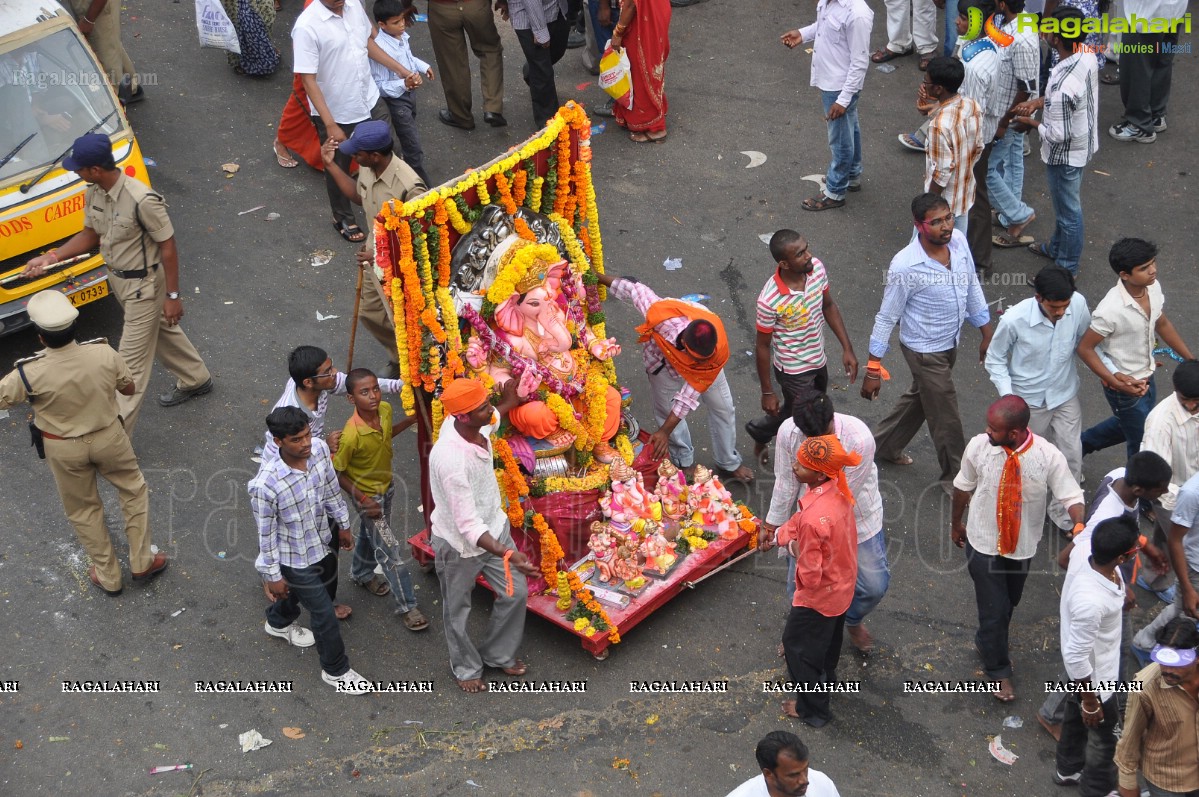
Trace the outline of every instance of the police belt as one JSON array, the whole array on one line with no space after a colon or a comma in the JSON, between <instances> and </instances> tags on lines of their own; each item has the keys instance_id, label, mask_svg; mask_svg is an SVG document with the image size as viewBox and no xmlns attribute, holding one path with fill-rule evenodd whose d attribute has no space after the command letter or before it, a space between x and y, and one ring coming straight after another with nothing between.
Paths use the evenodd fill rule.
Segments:
<instances>
[{"instance_id":1,"label":"police belt","mask_svg":"<svg viewBox=\"0 0 1199 797\"><path fill-rule=\"evenodd\" d=\"M124 271L109 267L109 273L118 277L125 279L138 279L146 277L150 271L156 271L160 264L155 264L147 268L145 267L140 269Z\"/></svg>"},{"instance_id":2,"label":"police belt","mask_svg":"<svg viewBox=\"0 0 1199 797\"><path fill-rule=\"evenodd\" d=\"M60 436L50 433L44 431L39 428L38 431L41 437L48 439L57 440L61 441L64 440L73 439Z\"/></svg>"}]
</instances>

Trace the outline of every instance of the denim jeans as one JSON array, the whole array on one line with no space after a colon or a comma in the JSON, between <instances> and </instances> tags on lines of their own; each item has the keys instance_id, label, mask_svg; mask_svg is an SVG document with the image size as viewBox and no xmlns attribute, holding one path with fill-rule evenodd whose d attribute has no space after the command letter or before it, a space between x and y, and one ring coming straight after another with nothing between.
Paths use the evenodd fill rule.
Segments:
<instances>
[{"instance_id":1,"label":"denim jeans","mask_svg":"<svg viewBox=\"0 0 1199 797\"><path fill-rule=\"evenodd\" d=\"M1117 785L1117 769L1113 759L1117 742L1115 727L1119 721L1120 715L1118 703L1114 695L1102 703L1103 719L1097 728L1088 728L1083 723L1079 696L1072 694L1066 700L1060 739L1057 745L1056 764L1058 773L1066 776L1081 773L1082 777L1079 786L1079 797L1106 797Z\"/></svg>"},{"instance_id":2,"label":"denim jeans","mask_svg":"<svg viewBox=\"0 0 1199 797\"><path fill-rule=\"evenodd\" d=\"M1195 790L1184 792L1179 792L1169 791L1156 786L1146 779L1145 784L1148 791L1149 797L1199 797L1199 790Z\"/></svg>"},{"instance_id":3,"label":"denim jeans","mask_svg":"<svg viewBox=\"0 0 1199 797\"><path fill-rule=\"evenodd\" d=\"M943 55L949 57L953 56L958 36L956 24L958 13L958 0L945 0L944 15L944 40Z\"/></svg>"},{"instance_id":4,"label":"denim jeans","mask_svg":"<svg viewBox=\"0 0 1199 797\"><path fill-rule=\"evenodd\" d=\"M1084 239L1084 226L1081 202L1081 187L1084 168L1066 165L1046 165L1046 177L1055 215L1055 228L1047 247L1048 252L1058 265L1077 275Z\"/></svg>"},{"instance_id":5,"label":"denim jeans","mask_svg":"<svg viewBox=\"0 0 1199 797\"><path fill-rule=\"evenodd\" d=\"M826 177L824 192L827 197L836 200L843 200L849 184L857 184L862 173L862 159L861 136L858 117L859 94L854 96L845 112L840 118L827 122L829 146L833 157ZM829 110L839 97L840 91L821 91L824 113L827 118Z\"/></svg>"},{"instance_id":6,"label":"denim jeans","mask_svg":"<svg viewBox=\"0 0 1199 797\"><path fill-rule=\"evenodd\" d=\"M1029 570L1030 559L1018 560L1007 557L980 553L967 542L966 549L969 573L974 583L979 623L975 643L982 658L986 675L993 680L1012 677L1012 668L1009 653L1009 630L1012 614L1020 601Z\"/></svg>"},{"instance_id":7,"label":"denim jeans","mask_svg":"<svg viewBox=\"0 0 1199 797\"><path fill-rule=\"evenodd\" d=\"M987 186L992 206L998 211L998 218L1001 225L1007 227L1027 222L1033 213L1033 209L1022 200L1024 177L1024 161L1023 150L1025 134L1009 127L1004 137L993 145L987 173Z\"/></svg>"},{"instance_id":8,"label":"denim jeans","mask_svg":"<svg viewBox=\"0 0 1199 797\"><path fill-rule=\"evenodd\" d=\"M852 627L860 625L868 614L874 609L884 596L889 586L890 573L886 553L885 528L873 537L858 544L858 570L853 601L847 611L845 624ZM797 563L795 557L787 556L787 602L790 606L795 590L795 571Z\"/></svg>"},{"instance_id":9,"label":"denim jeans","mask_svg":"<svg viewBox=\"0 0 1199 797\"><path fill-rule=\"evenodd\" d=\"M390 528L390 514L395 491L392 485L385 495L370 496L382 509L382 517L376 520L360 514L360 526L353 558L351 576L356 583L364 584L370 581L376 564L380 565L396 602L396 613L404 614L416 607L417 602L410 573L402 557L400 544Z\"/></svg>"},{"instance_id":10,"label":"denim jeans","mask_svg":"<svg viewBox=\"0 0 1199 797\"><path fill-rule=\"evenodd\" d=\"M285 629L299 618L301 607L308 609L322 670L331 676L340 676L350 668L340 630L339 622L335 616L333 599L337 585L337 555L331 552L319 562L306 568L280 567L281 573L288 586L289 595L269 605L266 610L266 619L272 628Z\"/></svg>"},{"instance_id":11,"label":"denim jeans","mask_svg":"<svg viewBox=\"0 0 1199 797\"><path fill-rule=\"evenodd\" d=\"M1144 431L1145 419L1156 403L1156 390L1154 376L1148 378L1148 389L1143 396L1135 397L1104 387L1104 394L1114 414L1107 419L1089 428L1082 433L1083 454L1086 455L1125 442L1128 458L1139 451Z\"/></svg>"},{"instance_id":12,"label":"denim jeans","mask_svg":"<svg viewBox=\"0 0 1199 797\"><path fill-rule=\"evenodd\" d=\"M619 15L619 10L613 9L611 24L606 27L600 24L598 15L601 2L607 3L612 0L588 0L589 23L592 27L598 51L602 55L612 35L614 26Z\"/></svg>"},{"instance_id":13,"label":"denim jeans","mask_svg":"<svg viewBox=\"0 0 1199 797\"><path fill-rule=\"evenodd\" d=\"M400 157L419 176L426 186L434 185L423 167L423 152L416 125L416 110L411 90L399 98L383 97L384 101L389 110L395 136L400 146Z\"/></svg>"}]
</instances>

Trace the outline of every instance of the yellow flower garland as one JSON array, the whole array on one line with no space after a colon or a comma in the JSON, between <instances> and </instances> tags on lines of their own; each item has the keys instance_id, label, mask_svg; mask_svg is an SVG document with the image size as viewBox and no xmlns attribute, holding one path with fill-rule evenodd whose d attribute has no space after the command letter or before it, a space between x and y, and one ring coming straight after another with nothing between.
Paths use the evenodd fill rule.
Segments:
<instances>
[{"instance_id":1,"label":"yellow flower garland","mask_svg":"<svg viewBox=\"0 0 1199 797\"><path fill-rule=\"evenodd\" d=\"M559 260L557 249L551 244L535 244L522 247L498 274L487 292L487 299L497 306L517 292L516 286L521 282L535 262L539 260L551 264Z\"/></svg>"},{"instance_id":2,"label":"yellow flower garland","mask_svg":"<svg viewBox=\"0 0 1199 797\"><path fill-rule=\"evenodd\" d=\"M465 235L469 233L472 228L470 223L465 220L457 206L456 202L451 199L446 199L444 203L448 218L454 229L461 235Z\"/></svg>"},{"instance_id":3,"label":"yellow flower garland","mask_svg":"<svg viewBox=\"0 0 1199 797\"><path fill-rule=\"evenodd\" d=\"M635 457L632 445L627 434L621 433L616 436L614 443L614 447L627 464L631 465Z\"/></svg>"},{"instance_id":4,"label":"yellow flower garland","mask_svg":"<svg viewBox=\"0 0 1199 797\"><path fill-rule=\"evenodd\" d=\"M401 391L401 404L406 416L413 416L415 409L415 400L411 384L410 363L408 351L407 332L405 325L404 302L400 280L397 276L391 282L391 293L393 305L393 314L395 322L397 349L400 372L403 383Z\"/></svg>"},{"instance_id":5,"label":"yellow flower garland","mask_svg":"<svg viewBox=\"0 0 1199 797\"><path fill-rule=\"evenodd\" d=\"M606 397L609 384L598 361L593 361L589 369L586 386L586 406L585 419L588 435L593 443L603 440L603 433L607 417Z\"/></svg>"},{"instance_id":6,"label":"yellow flower garland","mask_svg":"<svg viewBox=\"0 0 1199 797\"><path fill-rule=\"evenodd\" d=\"M582 477L548 477L544 480L543 485L547 494L563 492L582 492L599 489L607 484L609 480L609 467L604 465Z\"/></svg>"},{"instance_id":7,"label":"yellow flower garland","mask_svg":"<svg viewBox=\"0 0 1199 797\"><path fill-rule=\"evenodd\" d=\"M562 429L568 432L576 437L574 445L577 450L585 450L591 442L587 429L575 416L574 407L561 396L556 394L551 394L547 397L546 404L554 413Z\"/></svg>"},{"instance_id":8,"label":"yellow flower garland","mask_svg":"<svg viewBox=\"0 0 1199 797\"><path fill-rule=\"evenodd\" d=\"M444 420L444 409L440 399L435 398L432 403L432 442L436 443L439 437L440 429Z\"/></svg>"}]
</instances>

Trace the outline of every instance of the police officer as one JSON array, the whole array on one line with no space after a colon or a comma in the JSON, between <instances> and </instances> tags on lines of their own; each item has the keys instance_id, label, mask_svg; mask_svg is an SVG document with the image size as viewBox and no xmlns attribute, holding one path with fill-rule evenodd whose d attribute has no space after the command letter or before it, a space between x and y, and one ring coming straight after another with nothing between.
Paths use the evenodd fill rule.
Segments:
<instances>
[{"instance_id":1,"label":"police officer","mask_svg":"<svg viewBox=\"0 0 1199 797\"><path fill-rule=\"evenodd\" d=\"M130 552L130 566L134 582L150 580L168 568L167 553L153 554L147 525L148 489L129 440L119 421L116 393L128 396L135 390L132 375L122 357L103 340L76 343L75 324L79 313L62 293L48 289L32 296L26 309L46 349L17 363L15 369L0 380L0 410L28 400L34 410L34 422L69 521L93 563L89 571L90 580L112 597L122 592L122 575L105 522L103 507L97 488L96 474L101 475L118 490Z\"/></svg>"},{"instance_id":2,"label":"police officer","mask_svg":"<svg viewBox=\"0 0 1199 797\"><path fill-rule=\"evenodd\" d=\"M84 228L56 250L30 260L21 275L38 277L57 262L92 251L98 244L107 264L113 293L124 310L124 322L119 349L133 376L135 391L118 399L119 412L131 438L156 358L177 378L173 389L157 399L162 406L173 406L213 390L209 371L190 340L178 325L184 313L179 292L178 257L174 233L162 196L116 168L108 136L94 132L74 140L73 152L62 164L90 185L85 194Z\"/></svg>"}]
</instances>

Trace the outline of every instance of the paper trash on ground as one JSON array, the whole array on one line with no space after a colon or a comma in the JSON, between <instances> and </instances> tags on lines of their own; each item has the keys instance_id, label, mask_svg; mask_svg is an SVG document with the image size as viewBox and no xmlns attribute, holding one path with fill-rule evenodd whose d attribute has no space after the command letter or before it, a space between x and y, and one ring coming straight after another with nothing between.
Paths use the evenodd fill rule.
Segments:
<instances>
[{"instance_id":1,"label":"paper trash on ground","mask_svg":"<svg viewBox=\"0 0 1199 797\"><path fill-rule=\"evenodd\" d=\"M1003 746L1001 735L997 735L992 740L989 747L991 755L998 761L1006 765L1012 765L1019 757Z\"/></svg>"},{"instance_id":2,"label":"paper trash on ground","mask_svg":"<svg viewBox=\"0 0 1199 797\"><path fill-rule=\"evenodd\" d=\"M239 735L238 740L241 746L243 753L260 749L271 744L272 741L264 738L257 730L252 729Z\"/></svg>"}]
</instances>

